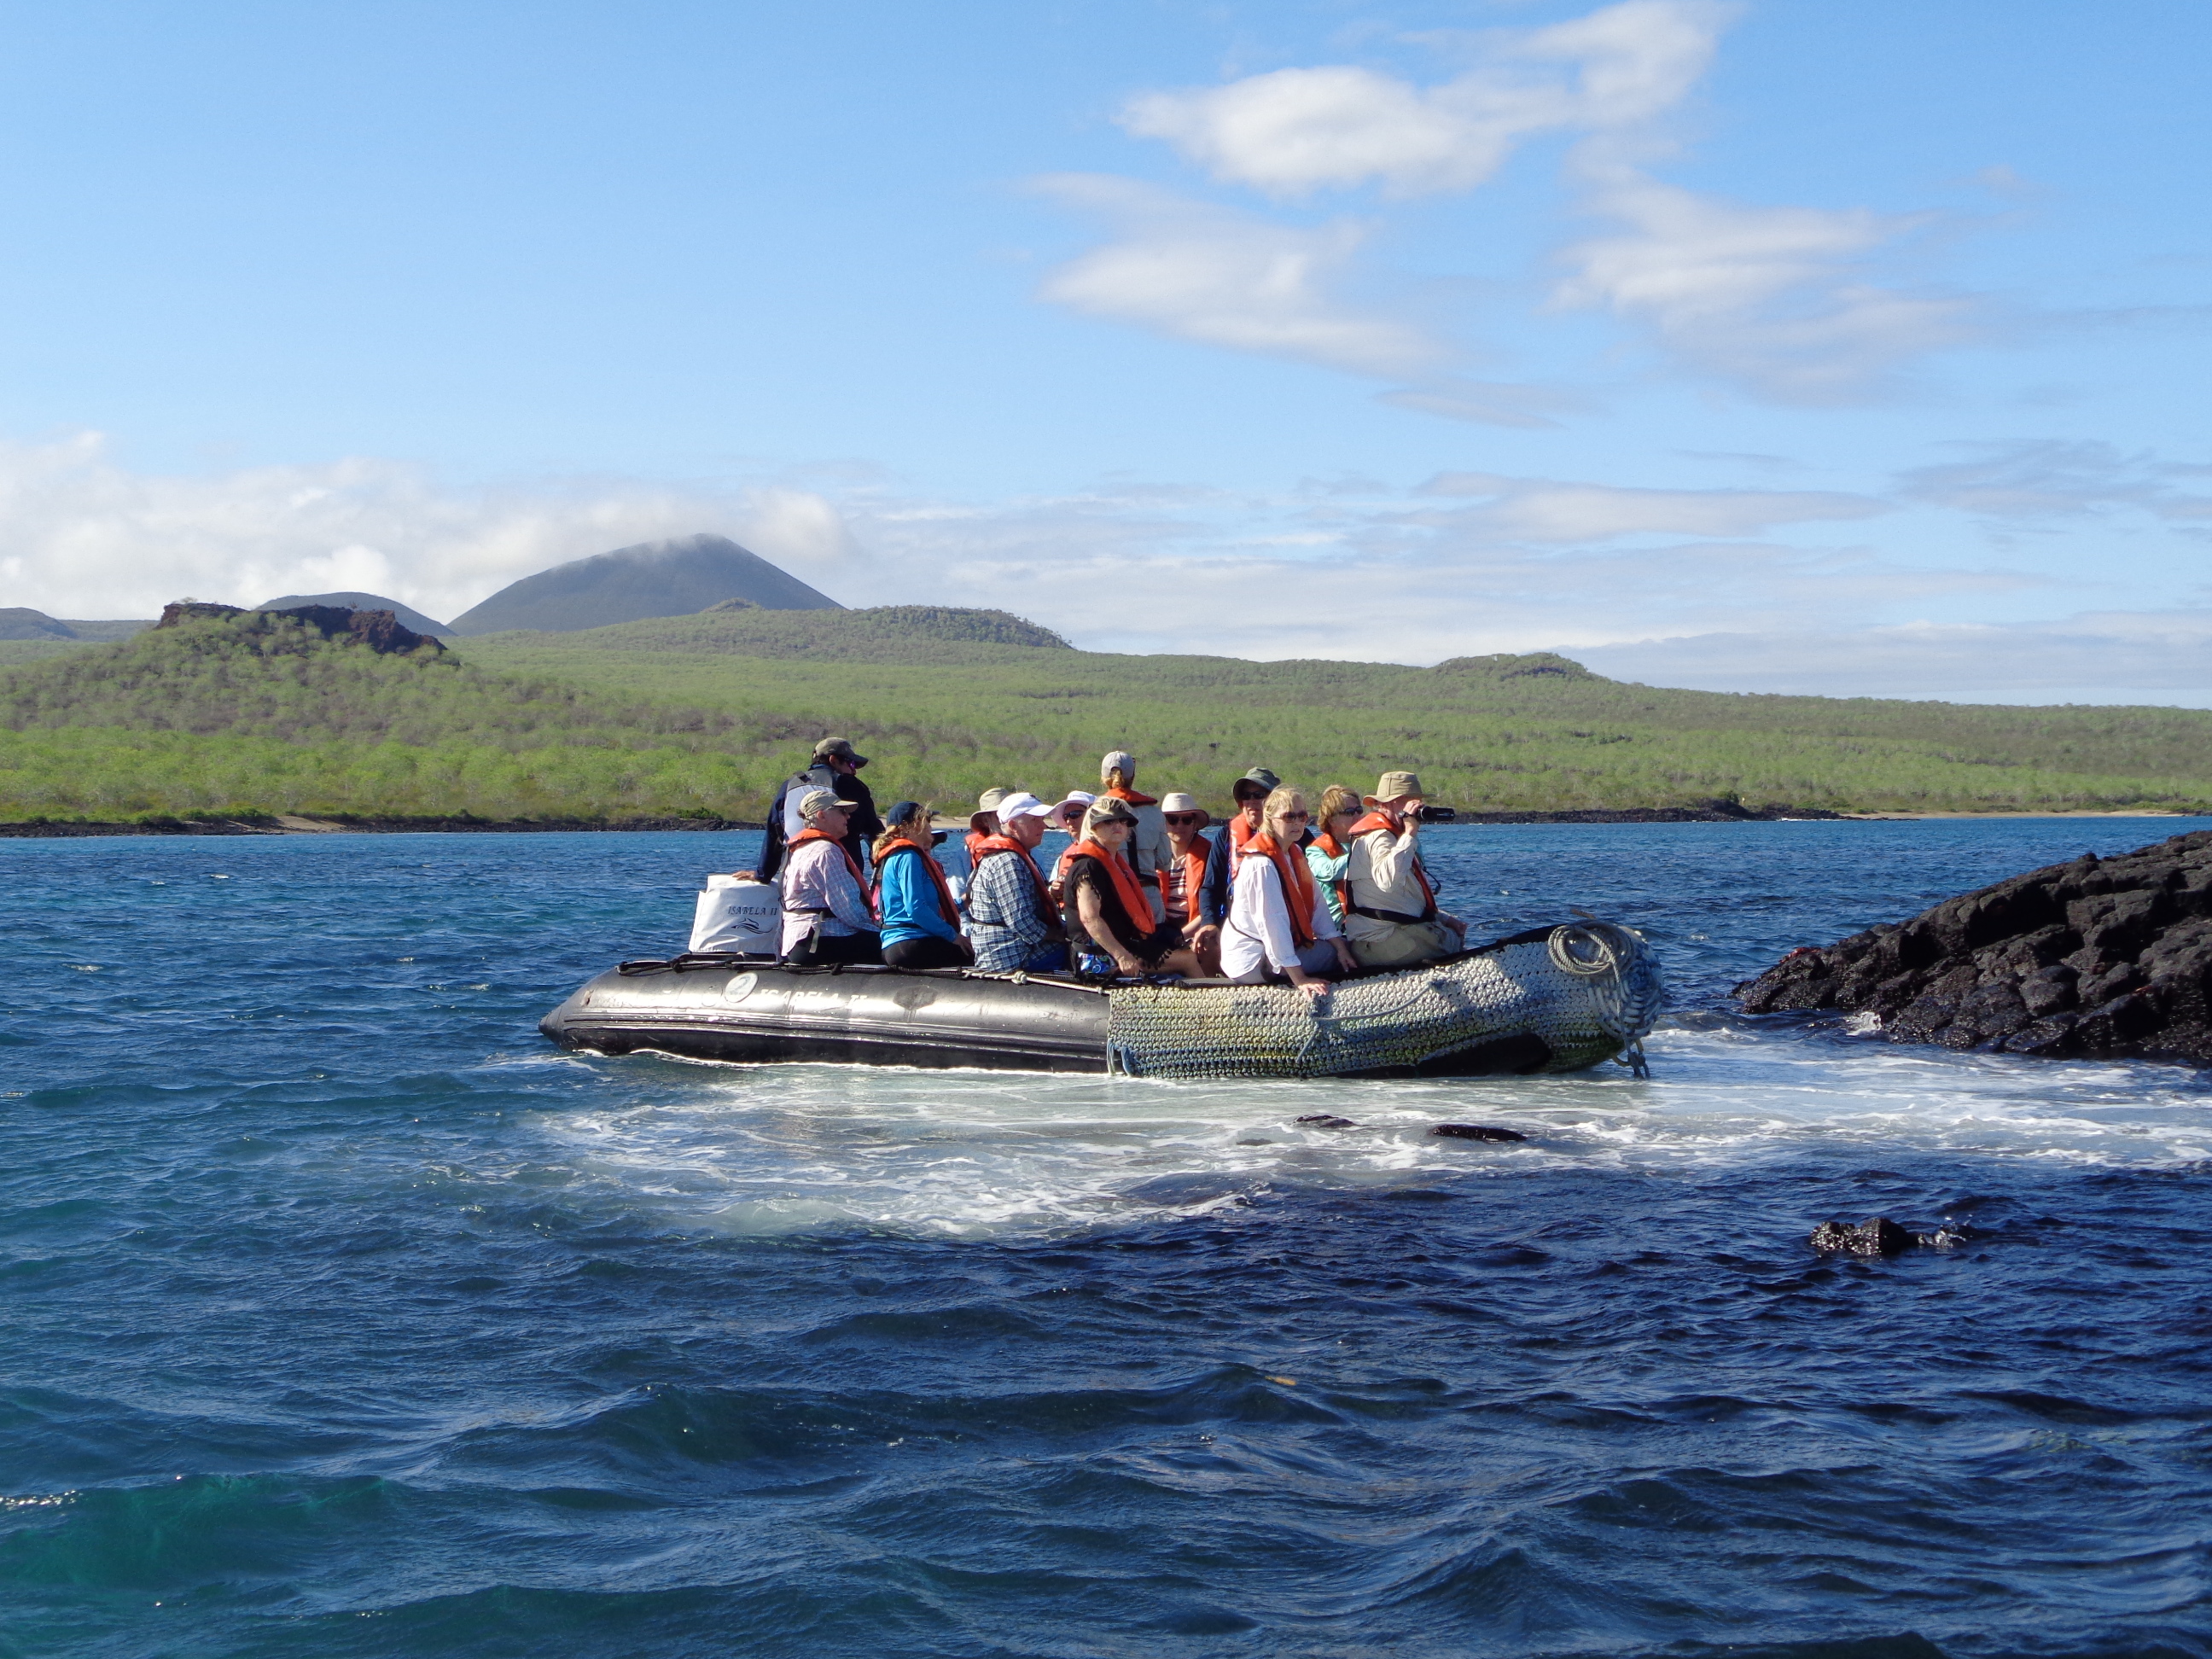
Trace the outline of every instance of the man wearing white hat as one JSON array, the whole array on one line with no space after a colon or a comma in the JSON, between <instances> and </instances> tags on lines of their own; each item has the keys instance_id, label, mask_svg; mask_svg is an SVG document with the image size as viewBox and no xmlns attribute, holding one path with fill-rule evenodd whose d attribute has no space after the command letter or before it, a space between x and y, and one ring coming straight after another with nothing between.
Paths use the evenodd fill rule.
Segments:
<instances>
[{"instance_id":1,"label":"man wearing white hat","mask_svg":"<svg viewBox=\"0 0 2212 1659\"><path fill-rule=\"evenodd\" d=\"M1420 781L1409 771L1384 772L1374 794L1363 798L1368 811L1350 828L1352 840L1346 870L1343 931L1359 964L1372 967L1402 967L1449 954L1463 948L1464 924L1437 909L1434 888L1419 855L1417 843L1424 799Z\"/></svg>"},{"instance_id":2,"label":"man wearing white hat","mask_svg":"<svg viewBox=\"0 0 2212 1659\"><path fill-rule=\"evenodd\" d=\"M1060 908L1053 900L1033 857L1053 809L1029 792L1006 794L994 806L998 831L972 840L975 860L965 901L976 969L988 972L1048 971L1067 966Z\"/></svg>"},{"instance_id":3,"label":"man wearing white hat","mask_svg":"<svg viewBox=\"0 0 2212 1659\"><path fill-rule=\"evenodd\" d=\"M1158 871L1170 855L1170 840L1157 799L1133 789L1137 767L1134 757L1127 751L1115 750L1103 757L1101 763L1102 797L1121 800L1134 812L1137 820L1126 854L1139 878L1146 886L1154 886ZM1164 921L1164 911L1155 889L1153 905L1155 921Z\"/></svg>"}]
</instances>

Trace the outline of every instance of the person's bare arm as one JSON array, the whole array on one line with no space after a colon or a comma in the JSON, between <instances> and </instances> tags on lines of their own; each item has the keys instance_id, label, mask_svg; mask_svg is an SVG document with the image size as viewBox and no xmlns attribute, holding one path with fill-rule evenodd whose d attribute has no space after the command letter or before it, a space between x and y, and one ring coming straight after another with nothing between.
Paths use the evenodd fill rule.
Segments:
<instances>
[{"instance_id":1,"label":"person's bare arm","mask_svg":"<svg viewBox=\"0 0 2212 1659\"><path fill-rule=\"evenodd\" d=\"M1077 903L1079 915L1095 944L1113 960L1121 973L1133 975L1142 973L1142 964L1121 944L1106 921L1096 886L1085 882L1078 887Z\"/></svg>"}]
</instances>

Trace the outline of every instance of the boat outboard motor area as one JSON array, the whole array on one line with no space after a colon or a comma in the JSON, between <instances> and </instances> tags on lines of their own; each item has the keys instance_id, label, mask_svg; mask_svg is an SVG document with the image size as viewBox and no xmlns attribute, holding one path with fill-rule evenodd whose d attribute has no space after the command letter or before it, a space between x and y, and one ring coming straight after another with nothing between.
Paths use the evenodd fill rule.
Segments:
<instances>
[{"instance_id":1,"label":"boat outboard motor area","mask_svg":"<svg viewBox=\"0 0 2212 1659\"><path fill-rule=\"evenodd\" d=\"M914 971L873 966L801 969L713 952L625 964L592 980L544 1018L540 1029L563 1048L617 1054L647 1050L708 1060L844 1062L1104 1073L1175 1079L1461 1076L1579 1070L1612 1058L1642 1070L1640 1045L1664 1005L1656 961L1634 930L1590 920L1532 931L1431 963L1340 981L1320 1005L1290 986L1176 980L1092 981L1062 975L992 975L961 969Z\"/></svg>"}]
</instances>

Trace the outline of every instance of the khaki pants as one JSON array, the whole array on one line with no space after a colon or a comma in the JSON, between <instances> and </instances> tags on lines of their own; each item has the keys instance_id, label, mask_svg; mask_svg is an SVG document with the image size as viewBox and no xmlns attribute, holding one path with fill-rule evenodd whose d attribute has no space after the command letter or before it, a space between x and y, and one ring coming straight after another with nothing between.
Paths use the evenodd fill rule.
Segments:
<instances>
[{"instance_id":1,"label":"khaki pants","mask_svg":"<svg viewBox=\"0 0 2212 1659\"><path fill-rule=\"evenodd\" d=\"M1388 931L1369 936L1352 938L1349 942L1355 958L1360 965L1369 967L1404 967L1449 954L1461 948L1459 936L1437 922L1407 924L1382 924Z\"/></svg>"}]
</instances>

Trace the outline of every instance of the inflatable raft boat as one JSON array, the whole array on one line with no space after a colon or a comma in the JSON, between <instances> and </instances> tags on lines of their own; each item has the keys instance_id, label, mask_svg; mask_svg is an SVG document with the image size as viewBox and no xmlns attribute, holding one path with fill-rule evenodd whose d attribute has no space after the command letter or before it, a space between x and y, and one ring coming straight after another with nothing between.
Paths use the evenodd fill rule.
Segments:
<instances>
[{"instance_id":1,"label":"inflatable raft boat","mask_svg":"<svg viewBox=\"0 0 2212 1659\"><path fill-rule=\"evenodd\" d=\"M1211 981L1096 981L1069 977L864 967L803 969L712 952L624 964L592 980L543 1019L541 1030L563 1048L617 1054L645 1050L721 1061L820 1061L1126 1074L1167 1079L1463 1076L1575 1071L1617 1057L1641 1070L1640 1044L1664 1004L1656 961L1638 933L1593 920L1536 929L1409 969L1372 973L1336 984L1318 1006L1294 988Z\"/></svg>"}]
</instances>

